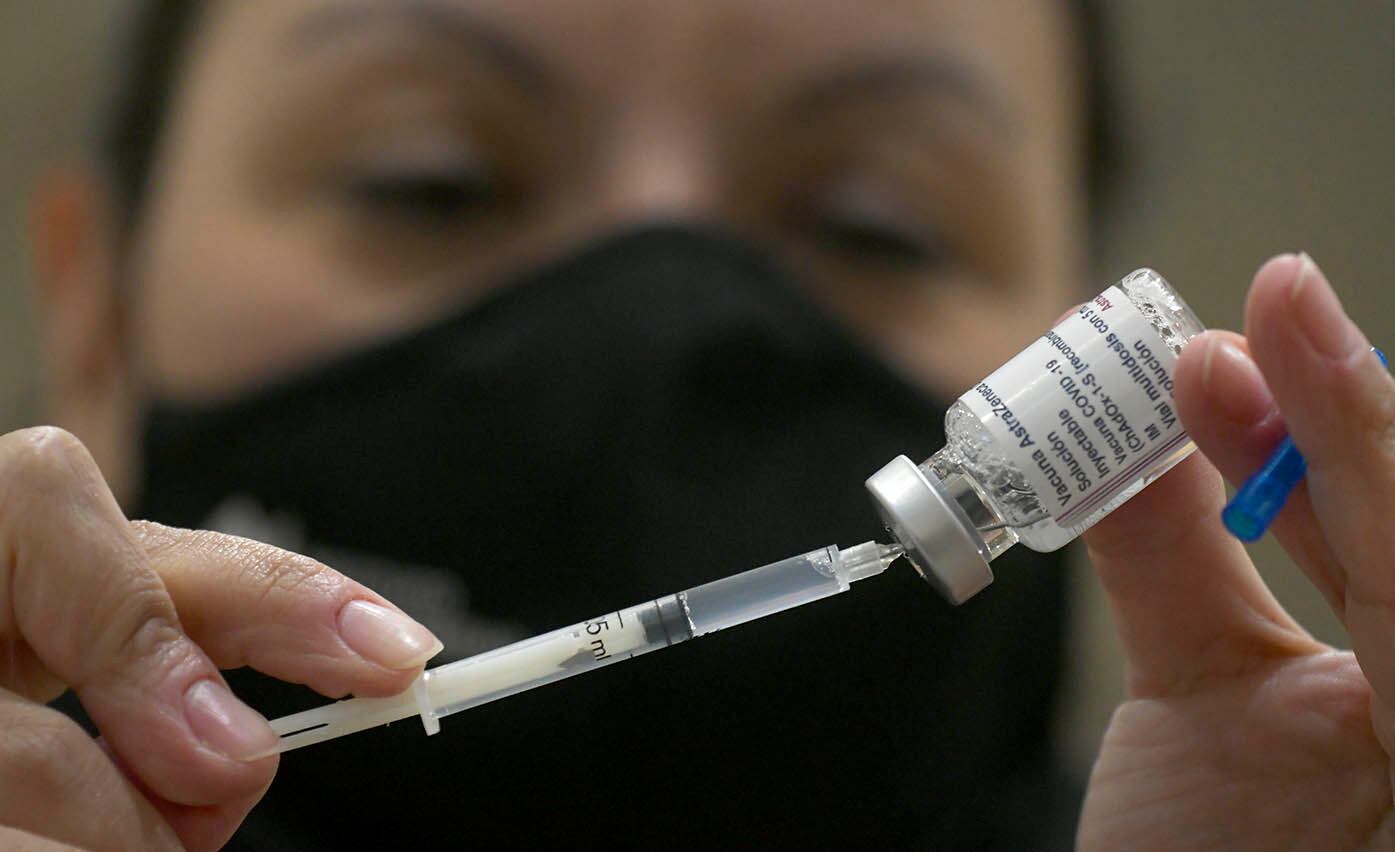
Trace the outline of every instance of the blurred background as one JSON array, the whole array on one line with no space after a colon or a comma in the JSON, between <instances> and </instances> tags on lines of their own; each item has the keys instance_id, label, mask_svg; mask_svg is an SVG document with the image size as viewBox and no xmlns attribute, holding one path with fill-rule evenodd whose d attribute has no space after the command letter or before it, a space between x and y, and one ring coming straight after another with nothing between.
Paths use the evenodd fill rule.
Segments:
<instances>
[{"instance_id":1,"label":"blurred background","mask_svg":"<svg viewBox=\"0 0 1395 852\"><path fill-rule=\"evenodd\" d=\"M1306 250L1318 260L1372 340L1395 346L1395 4L1395 0L1345 0L1339 3L1305 3L1298 0L1171 0L1117 0L1106 5L1113 71L1123 117L1125 172L1099 246L1096 284L1101 288L1137 266L1154 266L1178 286L1209 326L1237 327L1248 279L1261 261L1280 251ZM79 152L104 45L102 4L86 0L5 0L0 3L0 351L0 426L7 430L42 418L35 395L40 359L28 291L27 196L44 165ZM1073 757L1086 767L1120 691L1122 669L1107 612L1084 566L1078 566L1072 672L1061 716L1062 737ZM1324 640L1344 645L1341 629L1317 595L1271 542L1255 547L1257 562L1292 612Z\"/></svg>"}]
</instances>

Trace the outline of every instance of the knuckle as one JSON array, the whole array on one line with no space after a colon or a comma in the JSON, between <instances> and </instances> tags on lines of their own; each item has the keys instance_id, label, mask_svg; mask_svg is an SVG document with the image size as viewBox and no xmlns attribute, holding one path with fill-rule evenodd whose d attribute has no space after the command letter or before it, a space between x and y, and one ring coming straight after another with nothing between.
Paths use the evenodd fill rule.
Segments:
<instances>
[{"instance_id":1,"label":"knuckle","mask_svg":"<svg viewBox=\"0 0 1395 852\"><path fill-rule=\"evenodd\" d=\"M286 551L277 551L270 560L268 569L273 578L272 587L278 590L289 593L301 591L313 591L340 584L342 578L339 574L320 562L310 557Z\"/></svg>"},{"instance_id":2,"label":"knuckle","mask_svg":"<svg viewBox=\"0 0 1395 852\"><path fill-rule=\"evenodd\" d=\"M114 628L120 632L117 647L129 658L140 658L150 655L168 643L180 637L175 613L162 585L156 581L140 583L127 589L123 596L124 600L114 619Z\"/></svg>"},{"instance_id":3,"label":"knuckle","mask_svg":"<svg viewBox=\"0 0 1395 852\"><path fill-rule=\"evenodd\" d=\"M354 585L340 573L313 558L249 539L210 531L176 531L150 524L134 524L146 550L160 573L182 585L189 575L190 556L199 557L195 561L218 566L219 582L236 597L267 613L304 611L305 607L341 598Z\"/></svg>"},{"instance_id":4,"label":"knuckle","mask_svg":"<svg viewBox=\"0 0 1395 852\"><path fill-rule=\"evenodd\" d=\"M100 476L94 460L80 440L70 433L57 427L36 427L13 433L0 440L0 506L9 515L15 510L33 506L47 497L57 497L74 486Z\"/></svg>"},{"instance_id":5,"label":"knuckle","mask_svg":"<svg viewBox=\"0 0 1395 852\"><path fill-rule=\"evenodd\" d=\"M10 476L33 477L40 480L81 471L93 462L86 448L76 436L60 428L47 426L32 428L13 433L4 453L0 455L0 464Z\"/></svg>"},{"instance_id":6,"label":"knuckle","mask_svg":"<svg viewBox=\"0 0 1395 852\"><path fill-rule=\"evenodd\" d=\"M1395 395L1385 395L1380 398L1372 413L1372 431L1375 435L1380 447L1387 457L1395 459Z\"/></svg>"},{"instance_id":7,"label":"knuckle","mask_svg":"<svg viewBox=\"0 0 1395 852\"><path fill-rule=\"evenodd\" d=\"M130 523L147 555L160 573L177 580L188 574L190 564L195 562L219 566L220 582L245 596L249 594L259 603L318 594L339 584L340 575L315 559L246 538L210 531L178 531L143 520Z\"/></svg>"},{"instance_id":8,"label":"knuckle","mask_svg":"<svg viewBox=\"0 0 1395 852\"><path fill-rule=\"evenodd\" d=\"M1352 399L1346 407L1347 411L1356 412L1363 439L1370 440L1380 467L1370 473L1389 479L1395 477L1395 394L1379 391L1372 399L1368 391L1362 394L1366 399Z\"/></svg>"},{"instance_id":9,"label":"knuckle","mask_svg":"<svg viewBox=\"0 0 1395 852\"><path fill-rule=\"evenodd\" d=\"M1339 448L1344 452L1359 454L1369 460L1372 449L1377 453L1380 460L1388 463L1395 462L1395 386L1383 370L1374 370L1365 361L1359 361L1336 371L1328 377L1328 388L1331 395L1329 404L1335 416L1342 418L1346 439L1355 442L1355 446Z\"/></svg>"},{"instance_id":10,"label":"knuckle","mask_svg":"<svg viewBox=\"0 0 1395 852\"><path fill-rule=\"evenodd\" d=\"M141 578L132 583L123 583L108 605L100 608L105 614L105 622L95 637L96 654L93 647L71 649L73 653L92 661L92 669L72 684L77 689L98 678L123 677L151 668L162 672L175 663L180 651L185 645L173 605L158 579L148 580Z\"/></svg>"},{"instance_id":11,"label":"knuckle","mask_svg":"<svg viewBox=\"0 0 1395 852\"><path fill-rule=\"evenodd\" d=\"M342 576L314 558L244 539L235 539L227 545L235 550L234 564L242 566L246 578L256 584L260 602L273 606L292 606L299 601L332 593L342 582Z\"/></svg>"}]
</instances>

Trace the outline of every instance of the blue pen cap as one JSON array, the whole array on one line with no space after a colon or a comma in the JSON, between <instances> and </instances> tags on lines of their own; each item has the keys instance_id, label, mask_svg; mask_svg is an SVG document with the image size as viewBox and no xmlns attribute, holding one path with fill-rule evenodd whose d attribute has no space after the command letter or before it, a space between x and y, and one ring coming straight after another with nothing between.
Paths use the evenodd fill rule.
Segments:
<instances>
[{"instance_id":1,"label":"blue pen cap","mask_svg":"<svg viewBox=\"0 0 1395 852\"><path fill-rule=\"evenodd\" d=\"M1259 471L1247 479L1221 513L1223 522L1228 531L1243 541L1252 542L1262 537L1286 502L1289 495L1306 474L1306 461L1290 437L1286 437ZM1388 361L1382 350L1372 346L1372 351L1388 370Z\"/></svg>"},{"instance_id":2,"label":"blue pen cap","mask_svg":"<svg viewBox=\"0 0 1395 852\"><path fill-rule=\"evenodd\" d=\"M1286 437L1261 470L1249 478L1223 510L1222 519L1227 529L1238 538L1247 542L1257 541L1262 536L1284 505L1293 488L1305 477L1306 461L1290 437Z\"/></svg>"}]
</instances>

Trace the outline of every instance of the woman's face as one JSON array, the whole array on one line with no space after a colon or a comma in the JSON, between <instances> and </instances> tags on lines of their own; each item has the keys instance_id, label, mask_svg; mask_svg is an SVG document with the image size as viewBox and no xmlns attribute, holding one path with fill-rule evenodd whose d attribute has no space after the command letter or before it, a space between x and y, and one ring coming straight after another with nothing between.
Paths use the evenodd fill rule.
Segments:
<instances>
[{"instance_id":1,"label":"woman's face","mask_svg":"<svg viewBox=\"0 0 1395 852\"><path fill-rule=\"evenodd\" d=\"M1005 0L588 0L243 0L214 3L194 39L124 275L130 278L126 354L139 393L194 401L237 395L272 377L467 304L516 271L608 231L655 219L717 223L766 247L795 270L814 298L881 350L904 374L928 389L955 394L1005 359L1067 307L1079 282L1082 205L1075 71L1068 18L1056 2Z\"/></svg>"}]
</instances>

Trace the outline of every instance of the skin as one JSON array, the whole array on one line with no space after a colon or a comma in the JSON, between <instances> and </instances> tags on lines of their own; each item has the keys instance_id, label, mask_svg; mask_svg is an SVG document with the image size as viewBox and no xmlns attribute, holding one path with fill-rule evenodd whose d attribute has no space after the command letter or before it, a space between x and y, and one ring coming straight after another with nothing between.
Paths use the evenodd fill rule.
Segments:
<instances>
[{"instance_id":1,"label":"skin","mask_svg":"<svg viewBox=\"0 0 1395 852\"><path fill-rule=\"evenodd\" d=\"M1395 740L1395 581L1383 543L1388 510L1395 506L1395 386L1311 259L1289 255L1269 261L1256 275L1247 300L1244 335L1212 331L1188 344L1175 375L1180 415L1205 457L1194 456L1087 534L1090 557L1109 596L1128 661L1128 699L1116 712L1101 747L1082 816L1079 844L1082 849L1146 848L1169 849L1395 849L1391 755ZM1276 603L1241 545L1223 531L1218 517L1225 498L1220 474L1240 482L1260 465L1288 431L1309 460L1306 483L1293 494L1272 531L1327 598L1349 631L1354 654L1312 640Z\"/></svg>"},{"instance_id":2,"label":"skin","mask_svg":"<svg viewBox=\"0 0 1395 852\"><path fill-rule=\"evenodd\" d=\"M1064 27L1051 4L883 2L864 4L850 21L844 4L634 2L355 2L348 0L218 3L196 42L143 218L130 240L116 243L99 230L103 202L59 186L41 219L40 262L49 335L55 368L54 411L90 446L122 498L135 477L132 426L143 394L200 401L236 395L281 373L413 326L479 298L507 274L618 228L664 219L718 224L772 247L818 298L916 382L949 395L1007 358L1081 289L1081 202L1073 79ZM111 300L118 277L129 282L122 307Z\"/></svg>"},{"instance_id":3,"label":"skin","mask_svg":"<svg viewBox=\"0 0 1395 852\"><path fill-rule=\"evenodd\" d=\"M1065 25L1051 3L883 2L847 6L828 2L446 2L411 4L309 0L218 2L194 46L141 221L123 232L99 180L83 173L50 182L36 203L36 254L54 415L72 431L27 430L0 439L0 842L126 848L217 848L273 779L276 759L246 759L269 732L249 716L232 740L188 690L244 663L330 694L384 695L405 689L435 645L420 633L387 664L353 607L391 605L324 565L251 542L130 522L118 508L136 478L135 415L146 396L214 401L473 302L506 273L615 229L660 218L715 223L771 246L825 306L921 387L955 393L1005 360L1077 298L1082 241L1077 120ZM1290 257L1266 265L1253 284L1245 338L1209 334L1187 348L1176 376L1182 418L1210 460L1196 455L1090 533L1091 556L1111 597L1130 664L1129 694L1103 744L1080 829L1082 848L1268 848L1293 838L1324 849L1392 843L1389 747L1395 679L1388 601L1395 598L1374 526L1395 505L1395 387L1363 349L1313 350L1298 325L1315 316L1361 340L1340 311L1309 304L1328 289L1320 273ZM1219 529L1220 477L1252 471L1286 425L1311 459L1310 486L1283 515L1278 533L1347 619L1358 658L1317 645L1279 609L1240 547ZM105 735L96 744L41 702L72 686Z\"/></svg>"}]
</instances>

